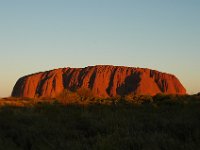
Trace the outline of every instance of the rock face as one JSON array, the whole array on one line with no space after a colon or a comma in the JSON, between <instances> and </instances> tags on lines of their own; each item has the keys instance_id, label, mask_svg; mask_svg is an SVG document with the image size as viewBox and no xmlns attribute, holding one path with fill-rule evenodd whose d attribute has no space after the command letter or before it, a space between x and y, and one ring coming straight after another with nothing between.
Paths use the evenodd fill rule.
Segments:
<instances>
[{"instance_id":1,"label":"rock face","mask_svg":"<svg viewBox=\"0 0 200 150\"><path fill-rule=\"evenodd\" d=\"M79 88L90 89L96 97L101 97L103 98L108 97L123 96L132 93L137 94L150 95L154 95L159 93L172 94L186 94L186 90L177 78L173 75L168 74L159 72L154 70L138 68L130 67L114 66L101 65L97 66L91 66L84 68L65 68L57 69L45 72L41 72L23 77L18 80L13 89L12 96L17 97L26 97L30 98L41 97L50 97L52 98L57 96L65 89L73 91L79 89Z\"/></svg>"}]
</instances>

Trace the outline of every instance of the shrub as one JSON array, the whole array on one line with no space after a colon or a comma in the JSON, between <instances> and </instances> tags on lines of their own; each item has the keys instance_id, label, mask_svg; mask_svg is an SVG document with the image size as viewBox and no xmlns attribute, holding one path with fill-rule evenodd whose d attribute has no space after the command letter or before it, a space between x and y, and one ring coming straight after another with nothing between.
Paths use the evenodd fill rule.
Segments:
<instances>
[{"instance_id":1,"label":"shrub","mask_svg":"<svg viewBox=\"0 0 200 150\"><path fill-rule=\"evenodd\" d=\"M94 98L94 96L91 90L89 89L83 88L81 88L76 91L76 92L79 96L81 101L89 100L90 99Z\"/></svg>"},{"instance_id":2,"label":"shrub","mask_svg":"<svg viewBox=\"0 0 200 150\"><path fill-rule=\"evenodd\" d=\"M141 95L129 94L125 96L125 100L135 103L139 104L152 102L153 100L152 96L148 95Z\"/></svg>"},{"instance_id":3,"label":"shrub","mask_svg":"<svg viewBox=\"0 0 200 150\"><path fill-rule=\"evenodd\" d=\"M154 102L160 102L165 100L169 98L166 94L160 93L158 94L156 94L153 98Z\"/></svg>"},{"instance_id":4,"label":"shrub","mask_svg":"<svg viewBox=\"0 0 200 150\"><path fill-rule=\"evenodd\" d=\"M183 95L169 94L158 94L153 97L154 102L170 101L172 102L173 101L180 101L184 99L184 100L187 98Z\"/></svg>"},{"instance_id":5,"label":"shrub","mask_svg":"<svg viewBox=\"0 0 200 150\"><path fill-rule=\"evenodd\" d=\"M135 95L132 93L125 95L124 99L125 97L125 100L132 101L134 99Z\"/></svg>"},{"instance_id":6,"label":"shrub","mask_svg":"<svg viewBox=\"0 0 200 150\"><path fill-rule=\"evenodd\" d=\"M59 101L60 102L63 104L66 104L75 102L79 100L80 100L80 99L79 95L75 92L72 92L66 89L64 89L63 92L60 93L60 94L57 98Z\"/></svg>"}]
</instances>

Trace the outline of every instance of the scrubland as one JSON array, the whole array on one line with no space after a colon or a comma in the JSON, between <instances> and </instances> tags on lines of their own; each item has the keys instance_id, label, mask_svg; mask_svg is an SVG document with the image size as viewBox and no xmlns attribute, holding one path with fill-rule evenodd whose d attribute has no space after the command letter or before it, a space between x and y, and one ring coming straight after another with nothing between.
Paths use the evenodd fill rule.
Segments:
<instances>
[{"instance_id":1,"label":"scrubland","mask_svg":"<svg viewBox=\"0 0 200 150\"><path fill-rule=\"evenodd\" d=\"M124 149L145 150L181 150L185 149L190 150L200 149L200 95L185 95L181 96L175 95L164 95L160 94L153 97L149 96L139 96L131 95L123 97L104 99L93 98L89 93L84 92L78 96L73 93L66 92L54 99L7 98L0 100L0 149L5 150L59 150L86 150L90 149L101 150L120 150Z\"/></svg>"}]
</instances>

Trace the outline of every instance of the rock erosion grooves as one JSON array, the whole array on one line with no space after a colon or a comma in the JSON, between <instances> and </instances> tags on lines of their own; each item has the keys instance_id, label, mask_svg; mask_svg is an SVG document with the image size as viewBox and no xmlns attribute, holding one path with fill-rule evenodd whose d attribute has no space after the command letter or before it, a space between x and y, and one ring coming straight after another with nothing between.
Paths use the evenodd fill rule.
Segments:
<instances>
[{"instance_id":1,"label":"rock erosion grooves","mask_svg":"<svg viewBox=\"0 0 200 150\"><path fill-rule=\"evenodd\" d=\"M180 82L174 75L163 73L153 70L140 68L128 67L117 66L101 65L96 66L91 66L84 68L65 68L57 69L45 72L42 72L22 77L16 83L13 89L12 94L13 97L26 97L30 98L43 97L48 97L53 98L57 96L65 89L73 91L82 88L91 90L94 96L103 98L108 97L123 96L132 93L136 94L149 95L155 95L159 93L172 94L186 94L186 90Z\"/></svg>"}]
</instances>

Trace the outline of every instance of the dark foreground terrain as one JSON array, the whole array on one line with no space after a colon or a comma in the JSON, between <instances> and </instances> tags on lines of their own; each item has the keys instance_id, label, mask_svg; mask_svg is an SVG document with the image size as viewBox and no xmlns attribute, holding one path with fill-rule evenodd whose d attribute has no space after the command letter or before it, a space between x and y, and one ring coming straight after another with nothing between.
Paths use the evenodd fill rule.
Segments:
<instances>
[{"instance_id":1,"label":"dark foreground terrain","mask_svg":"<svg viewBox=\"0 0 200 150\"><path fill-rule=\"evenodd\" d=\"M101 100L101 104L97 103L87 104L70 104L64 105L57 102L58 101L41 103L41 102L30 105L19 106L15 105L5 105L0 107L0 150L86 150L90 149L99 150L126 150L130 149L139 150L180 150L184 149L189 150L195 150L200 149L200 98L197 96L159 96L151 98L147 97L148 101L144 101L144 96L142 104L134 103L122 99L112 100L108 105Z\"/></svg>"}]
</instances>

